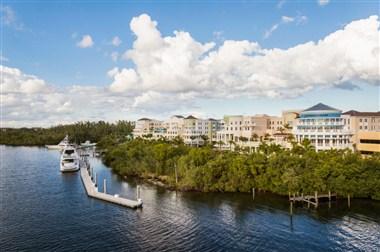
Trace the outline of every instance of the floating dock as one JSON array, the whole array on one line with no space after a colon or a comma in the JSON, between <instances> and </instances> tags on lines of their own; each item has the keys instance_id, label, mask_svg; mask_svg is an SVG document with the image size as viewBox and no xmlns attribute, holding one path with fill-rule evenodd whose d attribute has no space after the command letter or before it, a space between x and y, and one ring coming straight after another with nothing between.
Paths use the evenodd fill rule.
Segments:
<instances>
[{"instance_id":1,"label":"floating dock","mask_svg":"<svg viewBox=\"0 0 380 252\"><path fill-rule=\"evenodd\" d=\"M104 179L104 192L98 192L96 173L95 172L95 177L91 168L90 167L89 164L86 159L80 161L80 175L86 191L88 196L94 198L109 202L134 209L142 207L142 201L139 196L140 195L138 186L137 191L137 200L132 200L120 197L117 195L111 195L106 193L106 184ZM93 180L94 177L94 181Z\"/></svg>"}]
</instances>

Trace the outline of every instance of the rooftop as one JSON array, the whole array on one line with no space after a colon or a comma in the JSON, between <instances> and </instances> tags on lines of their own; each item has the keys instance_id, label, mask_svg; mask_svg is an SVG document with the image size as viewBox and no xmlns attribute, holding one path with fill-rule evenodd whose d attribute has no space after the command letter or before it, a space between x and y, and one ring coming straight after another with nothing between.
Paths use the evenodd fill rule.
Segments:
<instances>
[{"instance_id":1,"label":"rooftop","mask_svg":"<svg viewBox=\"0 0 380 252\"><path fill-rule=\"evenodd\" d=\"M142 118L138 119L138 121L151 121L151 119L147 118Z\"/></svg>"},{"instance_id":2,"label":"rooftop","mask_svg":"<svg viewBox=\"0 0 380 252\"><path fill-rule=\"evenodd\" d=\"M197 119L197 118L191 115L185 118L186 119Z\"/></svg>"},{"instance_id":3,"label":"rooftop","mask_svg":"<svg viewBox=\"0 0 380 252\"><path fill-rule=\"evenodd\" d=\"M339 111L339 110L329 106L322 103L319 103L315 105L304 110L303 112L310 111L329 111L334 110Z\"/></svg>"},{"instance_id":4,"label":"rooftop","mask_svg":"<svg viewBox=\"0 0 380 252\"><path fill-rule=\"evenodd\" d=\"M358 116L380 116L380 111L376 112L361 112L353 110L349 110L351 111L348 111L344 113L343 114L343 115Z\"/></svg>"}]
</instances>

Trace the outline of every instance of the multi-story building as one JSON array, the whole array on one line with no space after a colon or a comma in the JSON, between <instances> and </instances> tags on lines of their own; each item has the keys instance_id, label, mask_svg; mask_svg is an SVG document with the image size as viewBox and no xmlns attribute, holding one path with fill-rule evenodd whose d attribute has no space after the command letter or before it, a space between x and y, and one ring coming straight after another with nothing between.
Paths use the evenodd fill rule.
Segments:
<instances>
[{"instance_id":1,"label":"multi-story building","mask_svg":"<svg viewBox=\"0 0 380 252\"><path fill-rule=\"evenodd\" d=\"M298 118L301 111L302 110L284 110L282 113L283 124L285 129L287 132L291 132L293 128L296 124L297 118Z\"/></svg>"},{"instance_id":2,"label":"multi-story building","mask_svg":"<svg viewBox=\"0 0 380 252\"><path fill-rule=\"evenodd\" d=\"M153 137L154 133L155 133L160 129L162 129L162 121L146 118L141 118L135 123L135 127L133 131L133 136L136 137L147 137L145 136Z\"/></svg>"},{"instance_id":3,"label":"multi-story building","mask_svg":"<svg viewBox=\"0 0 380 252\"><path fill-rule=\"evenodd\" d=\"M301 112L297 121L296 126L293 130L295 137L298 142L301 142L305 139L309 139L315 147L317 151L331 149L333 148L338 149L352 148L351 137L351 132L346 129L342 115L342 111L328 106L324 104L320 103Z\"/></svg>"},{"instance_id":4,"label":"multi-story building","mask_svg":"<svg viewBox=\"0 0 380 252\"><path fill-rule=\"evenodd\" d=\"M360 112L351 110L342 114L346 127L346 129L352 131L352 136L351 140L356 150L362 153L380 152L380 112Z\"/></svg>"},{"instance_id":5,"label":"multi-story building","mask_svg":"<svg viewBox=\"0 0 380 252\"><path fill-rule=\"evenodd\" d=\"M172 116L167 120L164 121L163 126L166 130L164 137L169 140L172 140L178 136L181 136L183 131L184 125L184 117L180 115L175 115L173 116Z\"/></svg>"}]
</instances>

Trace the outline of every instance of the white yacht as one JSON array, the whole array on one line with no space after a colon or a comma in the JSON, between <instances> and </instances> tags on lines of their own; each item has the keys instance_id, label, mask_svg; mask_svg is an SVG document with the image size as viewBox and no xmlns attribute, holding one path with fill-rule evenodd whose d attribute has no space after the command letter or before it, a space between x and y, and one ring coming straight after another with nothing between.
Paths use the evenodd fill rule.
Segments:
<instances>
[{"instance_id":1,"label":"white yacht","mask_svg":"<svg viewBox=\"0 0 380 252\"><path fill-rule=\"evenodd\" d=\"M96 146L96 143L92 143L88 140L84 141L86 142L80 144L81 146L82 147L87 148Z\"/></svg>"},{"instance_id":2,"label":"white yacht","mask_svg":"<svg viewBox=\"0 0 380 252\"><path fill-rule=\"evenodd\" d=\"M65 147L62 152L60 162L60 171L63 172L71 172L78 171L80 167L79 160L79 156L76 150L73 146L68 145L68 146Z\"/></svg>"},{"instance_id":3,"label":"white yacht","mask_svg":"<svg viewBox=\"0 0 380 252\"><path fill-rule=\"evenodd\" d=\"M46 148L51 149L62 150L68 146L70 145L68 135L66 135L64 139L57 145L46 145L45 144Z\"/></svg>"}]
</instances>

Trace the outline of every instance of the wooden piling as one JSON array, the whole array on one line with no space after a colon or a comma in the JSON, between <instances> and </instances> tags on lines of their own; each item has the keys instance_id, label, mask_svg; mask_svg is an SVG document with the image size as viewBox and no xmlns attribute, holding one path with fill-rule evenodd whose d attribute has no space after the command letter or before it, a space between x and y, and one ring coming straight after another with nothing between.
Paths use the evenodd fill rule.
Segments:
<instances>
[{"instance_id":1,"label":"wooden piling","mask_svg":"<svg viewBox=\"0 0 380 252\"><path fill-rule=\"evenodd\" d=\"M290 191L288 192L289 200L289 202L291 198L291 194Z\"/></svg>"},{"instance_id":2,"label":"wooden piling","mask_svg":"<svg viewBox=\"0 0 380 252\"><path fill-rule=\"evenodd\" d=\"M348 199L347 197L348 201L348 206L350 209L350 194L348 194Z\"/></svg>"},{"instance_id":3,"label":"wooden piling","mask_svg":"<svg viewBox=\"0 0 380 252\"><path fill-rule=\"evenodd\" d=\"M290 201L290 214L292 217L293 213L293 201Z\"/></svg>"},{"instance_id":4,"label":"wooden piling","mask_svg":"<svg viewBox=\"0 0 380 252\"><path fill-rule=\"evenodd\" d=\"M252 195L254 201L255 198L255 188L252 188Z\"/></svg>"},{"instance_id":5,"label":"wooden piling","mask_svg":"<svg viewBox=\"0 0 380 252\"><path fill-rule=\"evenodd\" d=\"M315 207L317 208L318 206L318 193L319 192L315 191L315 203L316 203Z\"/></svg>"},{"instance_id":6,"label":"wooden piling","mask_svg":"<svg viewBox=\"0 0 380 252\"><path fill-rule=\"evenodd\" d=\"M178 177L177 170L177 166L175 163L174 167L175 165L175 174L176 182L176 186L178 183Z\"/></svg>"},{"instance_id":7,"label":"wooden piling","mask_svg":"<svg viewBox=\"0 0 380 252\"><path fill-rule=\"evenodd\" d=\"M140 186L138 185L136 189L136 199L139 200L140 198Z\"/></svg>"},{"instance_id":8,"label":"wooden piling","mask_svg":"<svg viewBox=\"0 0 380 252\"><path fill-rule=\"evenodd\" d=\"M107 192L106 187L106 179L104 179L103 184L103 191L106 195Z\"/></svg>"},{"instance_id":9,"label":"wooden piling","mask_svg":"<svg viewBox=\"0 0 380 252\"><path fill-rule=\"evenodd\" d=\"M97 187L97 174L95 171L94 178L94 186Z\"/></svg>"}]
</instances>

